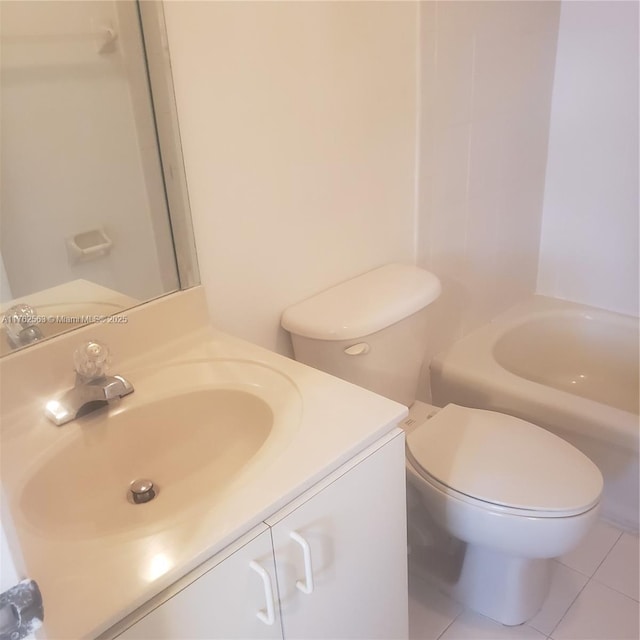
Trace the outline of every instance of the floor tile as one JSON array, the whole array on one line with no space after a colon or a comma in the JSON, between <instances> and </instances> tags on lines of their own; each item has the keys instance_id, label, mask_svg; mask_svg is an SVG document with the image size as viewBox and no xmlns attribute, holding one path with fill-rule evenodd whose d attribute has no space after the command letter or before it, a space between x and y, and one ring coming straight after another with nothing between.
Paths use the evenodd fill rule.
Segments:
<instances>
[{"instance_id":1,"label":"floor tile","mask_svg":"<svg viewBox=\"0 0 640 640\"><path fill-rule=\"evenodd\" d=\"M422 577L410 575L409 594L410 640L530 640L639 640L640 605L638 601L638 563L639 537L621 531L608 523L599 522L576 550L553 563L554 570L549 594L540 612L527 624L515 627L507 627L465 608L446 596Z\"/></svg>"},{"instance_id":2,"label":"floor tile","mask_svg":"<svg viewBox=\"0 0 640 640\"><path fill-rule=\"evenodd\" d=\"M640 577L639 573L640 559L639 546L640 542L638 537L625 532L616 543L594 575L594 579L636 600L639 600L639 587Z\"/></svg>"},{"instance_id":3,"label":"floor tile","mask_svg":"<svg viewBox=\"0 0 640 640\"><path fill-rule=\"evenodd\" d=\"M638 640L639 634L639 604L626 596L592 579L580 594L558 626L551 635L554 640Z\"/></svg>"},{"instance_id":4,"label":"floor tile","mask_svg":"<svg viewBox=\"0 0 640 640\"><path fill-rule=\"evenodd\" d=\"M443 632L462 611L463 607L430 584L420 578L409 574L409 640L433 640L439 637Z\"/></svg>"},{"instance_id":5,"label":"floor tile","mask_svg":"<svg viewBox=\"0 0 640 640\"><path fill-rule=\"evenodd\" d=\"M577 548L573 551L561 557L559 561L570 568L580 572L591 577L622 534L620 530L603 521L598 521Z\"/></svg>"},{"instance_id":6,"label":"floor tile","mask_svg":"<svg viewBox=\"0 0 640 640\"><path fill-rule=\"evenodd\" d=\"M527 623L534 628L545 634L551 634L589 579L588 577L563 565L558 562L554 562L550 591L539 613Z\"/></svg>"},{"instance_id":7,"label":"floor tile","mask_svg":"<svg viewBox=\"0 0 640 640\"><path fill-rule=\"evenodd\" d=\"M441 636L439 640L546 640L547 636L527 625L513 626L505 626L479 614L467 610L459 616L454 621Z\"/></svg>"}]
</instances>

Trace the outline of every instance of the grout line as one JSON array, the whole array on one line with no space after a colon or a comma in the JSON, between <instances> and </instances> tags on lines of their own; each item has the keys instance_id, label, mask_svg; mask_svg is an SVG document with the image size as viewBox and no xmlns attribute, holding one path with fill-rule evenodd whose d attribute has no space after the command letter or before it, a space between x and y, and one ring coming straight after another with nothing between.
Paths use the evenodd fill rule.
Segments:
<instances>
[{"instance_id":1,"label":"grout line","mask_svg":"<svg viewBox=\"0 0 640 640\"><path fill-rule=\"evenodd\" d=\"M633 602L640 604L640 600L639 600L620 590L614 587L595 578L593 578L593 581L600 585L617 593L625 597Z\"/></svg>"},{"instance_id":2,"label":"grout line","mask_svg":"<svg viewBox=\"0 0 640 640\"><path fill-rule=\"evenodd\" d=\"M436 640L439 640L446 632L451 626L463 613L467 611L467 608L463 608L449 623L442 632L438 635Z\"/></svg>"},{"instance_id":3,"label":"grout line","mask_svg":"<svg viewBox=\"0 0 640 640\"><path fill-rule=\"evenodd\" d=\"M626 597L632 601L637 602L635 599L601 582L593 577L597 571L618 543L624 532L622 530L610 548L596 568L591 576L588 576L588 580L567 608L565 612L553 629L552 628L551 635L555 632L586 587L593 581L616 592ZM549 636L550 640L554 639Z\"/></svg>"},{"instance_id":4,"label":"grout line","mask_svg":"<svg viewBox=\"0 0 640 640\"><path fill-rule=\"evenodd\" d=\"M549 636L548 638L547 633L548 632L542 631L533 626L527 621L524 621L526 622L518 626L522 627L526 627L530 629L536 633L541 635L545 637L545 640L549 640Z\"/></svg>"},{"instance_id":5,"label":"grout line","mask_svg":"<svg viewBox=\"0 0 640 640\"><path fill-rule=\"evenodd\" d=\"M583 575L589 579L591 579L606 559L618 542L624 533L625 532L615 527L619 533L618 535L608 550L602 558L600 562L590 574L570 566L570 565L564 563L561 558L556 559L559 563L566 567Z\"/></svg>"},{"instance_id":6,"label":"grout line","mask_svg":"<svg viewBox=\"0 0 640 640\"><path fill-rule=\"evenodd\" d=\"M582 588L581 588L568 606L563 614L556 624L551 630L549 637L552 640L551 636L558 628L568 613L579 597L580 595L590 582L592 578L588 578Z\"/></svg>"},{"instance_id":7,"label":"grout line","mask_svg":"<svg viewBox=\"0 0 640 640\"><path fill-rule=\"evenodd\" d=\"M590 577L590 580L596 574L598 570L603 564L616 546L623 535L623 531L618 530L620 531L618 536L608 551L597 566Z\"/></svg>"}]
</instances>

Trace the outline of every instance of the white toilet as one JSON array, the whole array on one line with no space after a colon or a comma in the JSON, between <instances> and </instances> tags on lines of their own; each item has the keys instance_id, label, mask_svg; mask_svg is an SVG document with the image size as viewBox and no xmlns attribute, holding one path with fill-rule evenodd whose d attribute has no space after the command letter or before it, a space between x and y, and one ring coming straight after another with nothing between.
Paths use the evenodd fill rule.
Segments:
<instances>
[{"instance_id":1,"label":"white toilet","mask_svg":"<svg viewBox=\"0 0 640 640\"><path fill-rule=\"evenodd\" d=\"M433 274L412 266L391 263L357 277L286 309L282 316L282 326L291 333L296 359L414 408L403 425L407 433L407 472L410 494L417 498L425 517L410 523L410 530L427 520L448 535L440 536L454 543L436 551L445 557L456 546L456 570L440 585L469 607L506 625L522 624L539 610L548 592L550 560L574 548L596 519L603 482L598 467L566 441L533 424L499 413L450 405L440 409L414 401L427 340L427 306L440 295L440 282ZM438 536L424 530L423 539L434 544Z\"/></svg>"}]
</instances>

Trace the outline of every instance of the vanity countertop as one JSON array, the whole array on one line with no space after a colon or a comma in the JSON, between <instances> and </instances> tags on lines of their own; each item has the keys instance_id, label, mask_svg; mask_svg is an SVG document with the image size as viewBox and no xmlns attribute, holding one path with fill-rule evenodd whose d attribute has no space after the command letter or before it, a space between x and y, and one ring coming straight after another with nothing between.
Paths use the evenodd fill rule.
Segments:
<instances>
[{"instance_id":1,"label":"vanity countertop","mask_svg":"<svg viewBox=\"0 0 640 640\"><path fill-rule=\"evenodd\" d=\"M284 379L291 395L282 400L291 418L274 440L267 439L250 464L224 491L219 491L210 502L202 500L149 523L137 515L131 527L99 528L92 535L85 526L81 533L64 519L49 530L25 516L29 481L72 440L79 456L83 447L99 447L99 430L93 428L91 415L57 428L43 417L42 402L50 397L54 378L43 372L41 393L14 398L2 406L2 475L4 495L13 525L10 532L21 547L26 574L38 582L44 598L45 626L38 636L49 638L93 638L108 629L118 621L229 544L391 430L407 415L406 407L284 357L196 322L187 334L173 341L159 340L141 356L134 343L118 345L127 357L118 360L117 372L131 380L137 391L107 411L126 411L128 404L136 406L152 393L155 373L194 362L218 368L226 363L249 363ZM26 355L32 366L37 359L71 353L83 333L97 334L89 328L54 339L65 343ZM118 327L98 327L96 332L117 343ZM15 375L29 362L4 366L2 373ZM86 479L88 492L101 484L101 476ZM68 376L57 384L61 391L72 382ZM185 301L202 294L184 291ZM130 505L133 510L150 506L146 505ZM166 308L156 302L156 311Z\"/></svg>"}]
</instances>

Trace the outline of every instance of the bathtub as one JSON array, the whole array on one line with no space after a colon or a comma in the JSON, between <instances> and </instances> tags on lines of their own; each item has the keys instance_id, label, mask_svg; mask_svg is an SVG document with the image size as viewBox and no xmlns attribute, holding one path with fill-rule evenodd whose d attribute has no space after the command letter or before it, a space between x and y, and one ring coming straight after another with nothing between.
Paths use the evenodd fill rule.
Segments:
<instances>
[{"instance_id":1,"label":"bathtub","mask_svg":"<svg viewBox=\"0 0 640 640\"><path fill-rule=\"evenodd\" d=\"M602 506L602 517L631 532L638 532L639 490L639 428L638 319L578 304L541 296L533 297L497 317L491 323L473 331L431 361L431 383L433 402L439 406L451 403L505 412L542 426L570 442L591 458L603 473L605 484Z\"/></svg>"}]
</instances>

